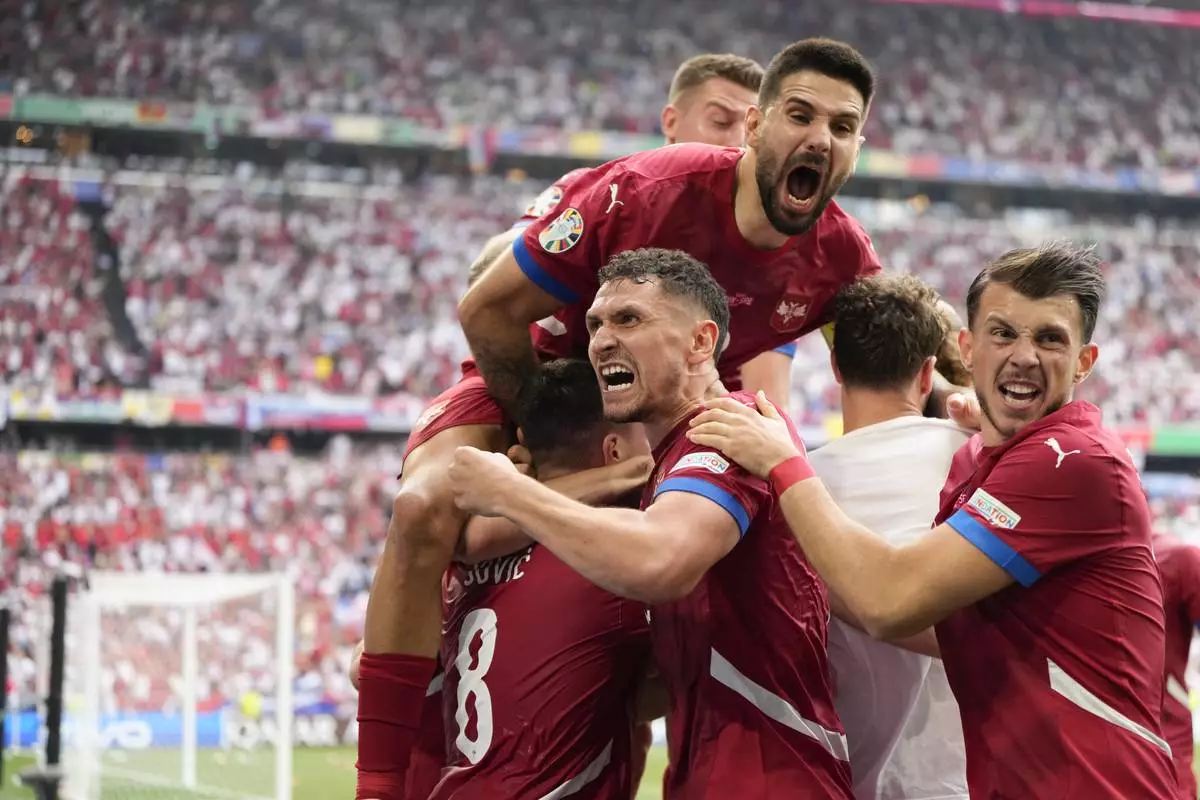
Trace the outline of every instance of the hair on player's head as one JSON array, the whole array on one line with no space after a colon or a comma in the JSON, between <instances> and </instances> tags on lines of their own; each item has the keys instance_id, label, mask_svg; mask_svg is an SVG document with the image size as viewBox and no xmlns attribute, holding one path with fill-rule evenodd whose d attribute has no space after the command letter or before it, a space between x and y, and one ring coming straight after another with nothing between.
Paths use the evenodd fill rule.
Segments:
<instances>
[{"instance_id":1,"label":"hair on player's head","mask_svg":"<svg viewBox=\"0 0 1200 800\"><path fill-rule=\"evenodd\" d=\"M833 351L838 370L845 386L874 389L903 388L916 378L926 360L937 355L948 329L947 319L939 307L937 293L912 275L880 275L858 280L841 291L835 301L835 323L833 335Z\"/></svg>"},{"instance_id":2,"label":"hair on player's head","mask_svg":"<svg viewBox=\"0 0 1200 800\"><path fill-rule=\"evenodd\" d=\"M629 280L640 283L650 281L655 282L666 295L688 299L718 327L716 355L721 352L728 336L730 317L728 298L724 290L703 263L683 251L657 248L641 248L622 252L613 257L597 274L601 285L620 280Z\"/></svg>"},{"instance_id":3,"label":"hair on player's head","mask_svg":"<svg viewBox=\"0 0 1200 800\"><path fill-rule=\"evenodd\" d=\"M864 56L848 44L827 38L811 38L795 42L778 53L767 66L759 92L758 105L765 110L777 100L784 80L802 71L812 71L849 84L859 92L865 105L870 105L875 87L875 74Z\"/></svg>"},{"instance_id":4,"label":"hair on player's head","mask_svg":"<svg viewBox=\"0 0 1200 800\"><path fill-rule=\"evenodd\" d=\"M733 54L702 54L688 59L678 68L671 83L668 98L669 102L674 103L685 93L702 85L710 79L718 78L726 80L756 93L759 91L764 73L762 66L752 59Z\"/></svg>"},{"instance_id":5,"label":"hair on player's head","mask_svg":"<svg viewBox=\"0 0 1200 800\"><path fill-rule=\"evenodd\" d=\"M588 361L579 359L559 359L543 363L534 387L523 399L519 417L523 420L521 427L524 443L537 464L547 460L562 462L568 456L574 464L579 462L579 454L592 448L599 453L600 435L607 430L599 382L593 367Z\"/></svg>"},{"instance_id":6,"label":"hair on player's head","mask_svg":"<svg viewBox=\"0 0 1200 800\"><path fill-rule=\"evenodd\" d=\"M1104 299L1106 288L1101 261L1094 248L1067 242L1053 242L1037 248L1026 248L1010 250L985 267L972 282L967 295L967 322L970 329L974 329L983 293L990 284L1006 285L1029 299L1043 299L1059 295L1069 295L1077 301L1081 314L1083 343L1090 342L1094 333L1099 311Z\"/></svg>"}]
</instances>

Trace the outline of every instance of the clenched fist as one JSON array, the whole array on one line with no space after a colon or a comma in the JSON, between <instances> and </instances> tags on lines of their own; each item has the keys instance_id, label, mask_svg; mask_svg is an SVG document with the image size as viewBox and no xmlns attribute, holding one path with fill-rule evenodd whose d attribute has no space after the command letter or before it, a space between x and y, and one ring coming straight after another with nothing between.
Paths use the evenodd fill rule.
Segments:
<instances>
[{"instance_id":1,"label":"clenched fist","mask_svg":"<svg viewBox=\"0 0 1200 800\"><path fill-rule=\"evenodd\" d=\"M498 516L501 504L515 482L523 478L514 464L508 457L502 454L483 451L473 447L464 446L456 449L448 475L456 505L464 511L480 516Z\"/></svg>"}]
</instances>

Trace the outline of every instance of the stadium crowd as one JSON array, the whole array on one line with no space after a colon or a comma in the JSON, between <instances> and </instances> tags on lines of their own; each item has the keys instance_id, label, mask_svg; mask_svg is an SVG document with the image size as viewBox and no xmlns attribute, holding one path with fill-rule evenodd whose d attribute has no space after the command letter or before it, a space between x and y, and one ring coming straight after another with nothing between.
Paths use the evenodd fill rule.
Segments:
<instances>
[{"instance_id":1,"label":"stadium crowd","mask_svg":"<svg viewBox=\"0 0 1200 800\"><path fill-rule=\"evenodd\" d=\"M44 600L51 576L65 560L104 569L220 572L284 568L297 576L297 687L308 697L338 703L354 701L346 673L355 643L359 642L367 592L390 506L400 453L396 446L354 444L340 437L319 457L302 456L285 449L267 449L248 455L25 452L0 454L0 573L0 594L6 581L20 587L10 666L13 694L19 708L36 701L37 650L44 645L48 622ZM178 673L180 618L161 610L135 614L113 612L105 617L104 708L167 712L179 706L171 682ZM199 645L206 679L198 695L204 708L235 702L248 690L270 695L275 687L269 667L274 645L273 617L260 599L218 605L201 620ZM1200 502L1158 498L1152 503L1161 529L1186 535L1200 527Z\"/></svg>"},{"instance_id":2,"label":"stadium crowd","mask_svg":"<svg viewBox=\"0 0 1200 800\"><path fill-rule=\"evenodd\" d=\"M0 91L256 106L267 117L290 111L359 113L406 117L431 126L490 124L657 132L663 80L683 58L701 50L731 51L763 60L792 37L817 33L853 40L885 78L866 135L873 146L903 153L1022 160L1093 168L1200 166L1200 90L1195 81L1170 79L1200 72L1200 57L1190 29L1089 19L1033 17L977 9L823 0L797 5L760 0L746 7L701 0L682 5L511 0L460 3L304 2L115 2L30 3L7 0L0 7ZM920 29L920 38L894 35Z\"/></svg>"},{"instance_id":3,"label":"stadium crowd","mask_svg":"<svg viewBox=\"0 0 1200 800\"><path fill-rule=\"evenodd\" d=\"M290 193L219 177L182 179L127 172L111 188L110 232L117 238L127 295L126 312L148 348L151 385L169 391L321 393L429 398L451 383L467 350L453 313L470 264L482 241L511 222L540 186L487 177L465 180L433 176L411 185L361 188L332 183L295 185ZM1032 210L969 218L957 207L851 198L844 205L864 222L886 267L920 275L953 302L961 305L969 276L994 253L1060 236L1096 242L1109 265L1110 297L1099 324L1106 368L1084 386L1085 397L1102 402L1111 424L1171 424L1200 415L1200 349L1188 317L1200 299L1200 234L1185 224L1146 218L1114 220ZM26 392L53 385L59 396L98 396L114 389L129 369L127 352L116 343L104 308L86 222L73 208L72 186L9 168L3 181L0 251L0 384ZM818 424L839 406L823 347L814 341L801 348L794 373L793 412L800 423Z\"/></svg>"}]
</instances>

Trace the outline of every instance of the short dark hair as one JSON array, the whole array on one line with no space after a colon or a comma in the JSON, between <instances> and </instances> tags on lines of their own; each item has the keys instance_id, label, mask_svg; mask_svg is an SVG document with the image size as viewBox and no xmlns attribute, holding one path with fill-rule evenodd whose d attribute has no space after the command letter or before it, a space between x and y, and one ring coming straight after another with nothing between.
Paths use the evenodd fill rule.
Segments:
<instances>
[{"instance_id":1,"label":"short dark hair","mask_svg":"<svg viewBox=\"0 0 1200 800\"><path fill-rule=\"evenodd\" d=\"M777 101L784 79L803 71L809 70L851 84L861 95L865 105L870 105L875 87L875 76L870 64L862 54L848 44L827 38L810 38L793 43L778 53L767 66L759 91L758 106L764 110Z\"/></svg>"},{"instance_id":2,"label":"short dark hair","mask_svg":"<svg viewBox=\"0 0 1200 800\"><path fill-rule=\"evenodd\" d=\"M683 251L657 248L642 248L618 253L597 273L600 285L619 280L643 282L647 279L654 279L665 293L693 301L718 327L717 347L714 354L716 360L727 341L730 322L728 296L703 263Z\"/></svg>"},{"instance_id":3,"label":"short dark hair","mask_svg":"<svg viewBox=\"0 0 1200 800\"><path fill-rule=\"evenodd\" d=\"M937 355L948 330L948 321L938 305L938 296L934 290L912 275L895 274L864 278L844 288L835 300L835 323L833 335L833 350L838 370L846 386L876 389L899 388L915 379L927 358Z\"/></svg>"},{"instance_id":4,"label":"short dark hair","mask_svg":"<svg viewBox=\"0 0 1200 800\"><path fill-rule=\"evenodd\" d=\"M1067 242L1053 242L1037 248L1026 248L1010 250L988 265L976 276L967 293L967 323L973 331L983 293L989 284L1007 285L1022 295L1032 299L1042 299L1065 294L1075 298L1081 311L1083 342L1091 342L1106 289L1101 261L1094 248Z\"/></svg>"},{"instance_id":5,"label":"short dark hair","mask_svg":"<svg viewBox=\"0 0 1200 800\"><path fill-rule=\"evenodd\" d=\"M520 417L524 443L536 462L540 459L551 458L567 450L598 444L596 437L601 428L606 425L599 381L590 361L578 359L558 359L541 364L538 379L529 393L523 398Z\"/></svg>"},{"instance_id":6,"label":"short dark hair","mask_svg":"<svg viewBox=\"0 0 1200 800\"><path fill-rule=\"evenodd\" d=\"M668 98L673 103L684 93L701 85L710 79L719 78L724 79L757 93L760 88L764 74L762 66L752 59L733 54L704 54L692 57L683 62L677 70L671 83Z\"/></svg>"}]
</instances>

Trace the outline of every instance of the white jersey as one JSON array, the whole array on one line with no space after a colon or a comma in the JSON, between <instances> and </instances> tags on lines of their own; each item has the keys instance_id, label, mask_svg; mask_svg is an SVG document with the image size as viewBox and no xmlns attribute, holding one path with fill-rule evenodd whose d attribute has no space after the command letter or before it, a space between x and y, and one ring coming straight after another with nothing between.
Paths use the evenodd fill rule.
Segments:
<instances>
[{"instance_id":1,"label":"white jersey","mask_svg":"<svg viewBox=\"0 0 1200 800\"><path fill-rule=\"evenodd\" d=\"M855 794L858 800L965 800L968 796L965 772L965 749L959 713L940 661L892 647L834 619L829 628L829 657L835 683L835 704L847 735ZM907 543L929 532L937 513L940 492L948 474L953 454L968 440L970 433L947 421L910 415L857 429L810 453L810 462L841 508L853 519L896 544Z\"/></svg>"}]
</instances>

